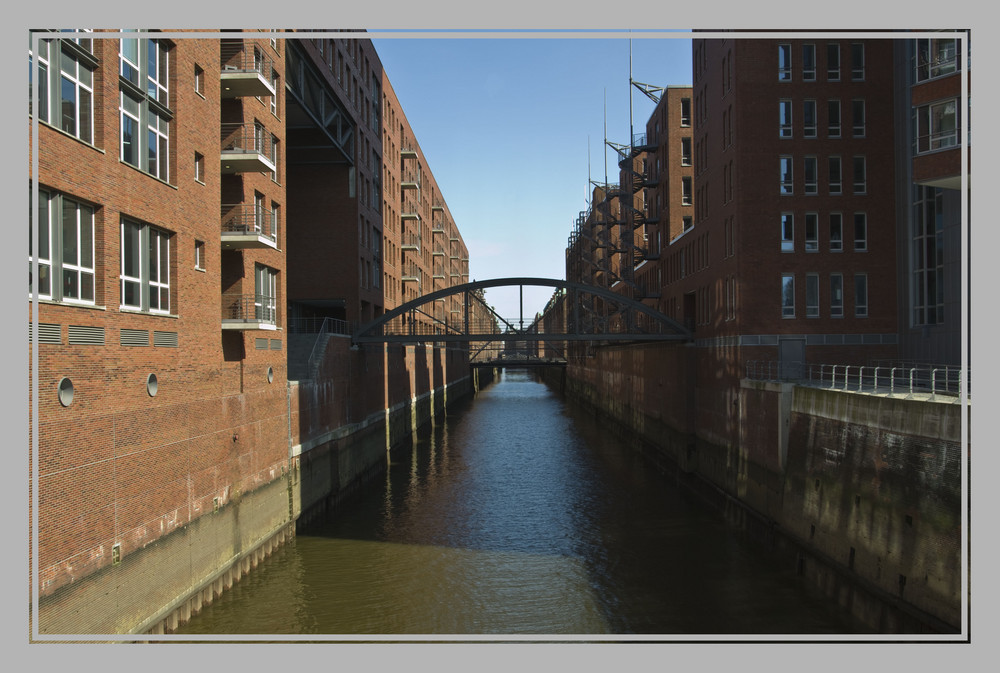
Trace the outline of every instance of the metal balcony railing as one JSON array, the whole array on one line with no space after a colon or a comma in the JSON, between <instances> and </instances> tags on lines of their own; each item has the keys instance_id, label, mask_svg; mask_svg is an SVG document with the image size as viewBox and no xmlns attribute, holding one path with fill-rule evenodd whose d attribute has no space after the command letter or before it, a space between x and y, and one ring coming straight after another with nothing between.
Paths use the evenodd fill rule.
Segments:
<instances>
[{"instance_id":1,"label":"metal balcony railing","mask_svg":"<svg viewBox=\"0 0 1000 673\"><path fill-rule=\"evenodd\" d=\"M276 324L277 314L275 298L270 296L257 294L222 294L222 318L224 322Z\"/></svg>"},{"instance_id":2,"label":"metal balcony railing","mask_svg":"<svg viewBox=\"0 0 1000 673\"><path fill-rule=\"evenodd\" d=\"M270 161L274 154L274 145L272 136L263 127L237 123L235 124L221 124L221 148L222 152L255 153L261 155Z\"/></svg>"},{"instance_id":3,"label":"metal balcony railing","mask_svg":"<svg viewBox=\"0 0 1000 673\"><path fill-rule=\"evenodd\" d=\"M262 209L252 206L226 206L222 218L222 234L256 235L271 240L276 246L278 237L278 222L277 215L273 210Z\"/></svg>"},{"instance_id":4,"label":"metal balcony railing","mask_svg":"<svg viewBox=\"0 0 1000 673\"><path fill-rule=\"evenodd\" d=\"M935 401L960 402L963 382L970 391L968 372L958 367L940 366L840 365L770 361L746 361L745 377L752 380L782 381L836 390Z\"/></svg>"}]
</instances>

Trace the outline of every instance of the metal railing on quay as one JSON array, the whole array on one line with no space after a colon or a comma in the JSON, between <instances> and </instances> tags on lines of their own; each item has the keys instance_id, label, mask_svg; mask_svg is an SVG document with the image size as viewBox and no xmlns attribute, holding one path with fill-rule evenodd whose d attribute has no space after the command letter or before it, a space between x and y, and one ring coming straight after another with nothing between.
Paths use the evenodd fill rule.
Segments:
<instances>
[{"instance_id":1,"label":"metal railing on quay","mask_svg":"<svg viewBox=\"0 0 1000 673\"><path fill-rule=\"evenodd\" d=\"M968 371L956 366L874 364L866 365L841 365L798 362L759 361L749 360L745 366L745 377L750 380L779 381L843 391L902 397L956 402L960 401L963 384L967 392L971 390Z\"/></svg>"},{"instance_id":2,"label":"metal railing on quay","mask_svg":"<svg viewBox=\"0 0 1000 673\"><path fill-rule=\"evenodd\" d=\"M353 334L353 324L345 320L328 317L299 317L289 319L287 328L289 333L294 334L318 334L328 332L332 334L343 335L349 335Z\"/></svg>"}]
</instances>

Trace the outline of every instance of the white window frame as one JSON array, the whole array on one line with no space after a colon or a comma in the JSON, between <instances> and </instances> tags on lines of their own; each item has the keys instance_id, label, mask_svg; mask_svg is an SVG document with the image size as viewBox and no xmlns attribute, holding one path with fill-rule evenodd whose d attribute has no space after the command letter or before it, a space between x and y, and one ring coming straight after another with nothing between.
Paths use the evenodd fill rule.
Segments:
<instances>
[{"instance_id":1,"label":"white window frame","mask_svg":"<svg viewBox=\"0 0 1000 673\"><path fill-rule=\"evenodd\" d=\"M786 253L794 252L794 214L789 212L782 212L779 219L780 227L780 248L781 252Z\"/></svg>"},{"instance_id":2,"label":"white window frame","mask_svg":"<svg viewBox=\"0 0 1000 673\"><path fill-rule=\"evenodd\" d=\"M255 319L272 324L277 324L277 270L261 264L255 264L255 290L254 297Z\"/></svg>"},{"instance_id":3,"label":"white window frame","mask_svg":"<svg viewBox=\"0 0 1000 673\"><path fill-rule=\"evenodd\" d=\"M804 224L805 232L805 239L804 248L806 252L819 252L819 236L818 213L814 212L805 213L805 220Z\"/></svg>"},{"instance_id":4,"label":"white window frame","mask_svg":"<svg viewBox=\"0 0 1000 673\"><path fill-rule=\"evenodd\" d=\"M171 314L170 248L173 236L172 232L126 217L122 217L120 227L120 308L124 310L167 315ZM135 254L135 273L126 273L126 256L130 253ZM127 286L133 286L138 295L138 301L126 302ZM134 245L126 244L126 232L127 228L135 233Z\"/></svg>"},{"instance_id":5,"label":"white window frame","mask_svg":"<svg viewBox=\"0 0 1000 673\"><path fill-rule=\"evenodd\" d=\"M828 102L828 124L827 135L831 138L837 138L841 137L842 121L840 99L830 99Z\"/></svg>"},{"instance_id":6,"label":"white window frame","mask_svg":"<svg viewBox=\"0 0 1000 673\"><path fill-rule=\"evenodd\" d=\"M867 193L867 180L866 157L862 155L853 157L852 164L853 169L852 174L853 193L858 195Z\"/></svg>"},{"instance_id":7,"label":"white window frame","mask_svg":"<svg viewBox=\"0 0 1000 673\"><path fill-rule=\"evenodd\" d=\"M829 216L830 245L829 246L830 252L843 252L843 217L841 212L832 212Z\"/></svg>"},{"instance_id":8,"label":"white window frame","mask_svg":"<svg viewBox=\"0 0 1000 673\"><path fill-rule=\"evenodd\" d=\"M843 278L843 273L830 273L830 318L842 318L844 315Z\"/></svg>"},{"instance_id":9,"label":"white window frame","mask_svg":"<svg viewBox=\"0 0 1000 673\"><path fill-rule=\"evenodd\" d=\"M803 102L803 138L816 138L818 125L817 118L817 102L813 99L808 99Z\"/></svg>"},{"instance_id":10,"label":"white window frame","mask_svg":"<svg viewBox=\"0 0 1000 673\"><path fill-rule=\"evenodd\" d=\"M783 319L788 318L795 318L795 281L793 273L781 273L781 315Z\"/></svg>"},{"instance_id":11,"label":"white window frame","mask_svg":"<svg viewBox=\"0 0 1000 673\"><path fill-rule=\"evenodd\" d=\"M690 177L684 176L682 179L682 186L681 203L688 206L692 205L693 194L692 193L692 181Z\"/></svg>"},{"instance_id":12,"label":"white window frame","mask_svg":"<svg viewBox=\"0 0 1000 673\"><path fill-rule=\"evenodd\" d=\"M789 99L781 99L779 102L779 138L793 138L793 124L792 101Z\"/></svg>"},{"instance_id":13,"label":"white window frame","mask_svg":"<svg viewBox=\"0 0 1000 673\"><path fill-rule=\"evenodd\" d=\"M959 99L954 98L934 102L914 108L914 134L915 150L917 154L956 147L960 136ZM951 129L941 131L941 122L946 119L952 120ZM938 112L943 109L947 112ZM950 112L946 111L951 108Z\"/></svg>"},{"instance_id":14,"label":"white window frame","mask_svg":"<svg viewBox=\"0 0 1000 673\"><path fill-rule=\"evenodd\" d=\"M958 69L958 39L915 39L914 63L915 67L914 80L919 83L955 73Z\"/></svg>"},{"instance_id":15,"label":"white window frame","mask_svg":"<svg viewBox=\"0 0 1000 673\"><path fill-rule=\"evenodd\" d=\"M783 155L779 157L779 193L782 195L792 195L794 191L793 157L787 155Z\"/></svg>"},{"instance_id":16,"label":"white window frame","mask_svg":"<svg viewBox=\"0 0 1000 673\"><path fill-rule=\"evenodd\" d=\"M818 159L814 156L804 157L804 195L814 195L818 194Z\"/></svg>"},{"instance_id":17,"label":"white window frame","mask_svg":"<svg viewBox=\"0 0 1000 673\"><path fill-rule=\"evenodd\" d=\"M52 97L54 108L59 110L59 129L89 144L93 144L94 124L94 102L93 71L68 49L60 49L59 84L57 93ZM73 114L69 118L63 113L66 109L65 96L67 83L73 94ZM66 72L67 62L73 72ZM71 128L67 128L68 119L71 123Z\"/></svg>"},{"instance_id":18,"label":"white window frame","mask_svg":"<svg viewBox=\"0 0 1000 673\"><path fill-rule=\"evenodd\" d=\"M868 282L867 273L862 272L854 273L855 301L855 317L868 317L869 313L869 303Z\"/></svg>"},{"instance_id":19,"label":"white window frame","mask_svg":"<svg viewBox=\"0 0 1000 673\"><path fill-rule=\"evenodd\" d=\"M866 131L866 107L864 99L854 99L852 102L852 133L854 138L861 138L865 137Z\"/></svg>"},{"instance_id":20,"label":"white window frame","mask_svg":"<svg viewBox=\"0 0 1000 673\"><path fill-rule=\"evenodd\" d=\"M43 240L48 251L38 250L39 276L45 275L48 279L48 292L39 286L39 298L71 304L95 305L96 288L95 207L59 193L39 189L39 242L29 241L29 297L32 291L31 284L32 247L41 248ZM66 279L75 278L76 297L66 291ZM67 215L72 211L75 216L68 222ZM74 253L74 259L69 259L69 252ZM69 245L71 233L73 245Z\"/></svg>"},{"instance_id":21,"label":"white window frame","mask_svg":"<svg viewBox=\"0 0 1000 673\"><path fill-rule=\"evenodd\" d=\"M843 179L842 160L840 156L835 155L828 158L828 169L829 191L830 195L837 195L842 194L843 186Z\"/></svg>"},{"instance_id":22,"label":"white window frame","mask_svg":"<svg viewBox=\"0 0 1000 673\"><path fill-rule=\"evenodd\" d=\"M853 219L854 245L853 249L857 252L864 252L868 250L868 239L867 216L865 212L855 212Z\"/></svg>"},{"instance_id":23,"label":"white window frame","mask_svg":"<svg viewBox=\"0 0 1000 673\"><path fill-rule=\"evenodd\" d=\"M819 286L819 274L815 273L806 273L806 318L816 318L820 317Z\"/></svg>"},{"instance_id":24,"label":"white window frame","mask_svg":"<svg viewBox=\"0 0 1000 673\"><path fill-rule=\"evenodd\" d=\"M792 81L792 51L790 43L778 43L778 81Z\"/></svg>"},{"instance_id":25,"label":"white window frame","mask_svg":"<svg viewBox=\"0 0 1000 673\"><path fill-rule=\"evenodd\" d=\"M120 38L119 43L120 76L126 83L120 84L119 99L119 160L128 164L164 182L169 182L170 128L172 121L172 114L167 106L169 101L169 70L170 50L153 38ZM125 134L126 118L135 126L133 160L126 159L125 148ZM133 63L126 51L134 50L137 63Z\"/></svg>"}]
</instances>

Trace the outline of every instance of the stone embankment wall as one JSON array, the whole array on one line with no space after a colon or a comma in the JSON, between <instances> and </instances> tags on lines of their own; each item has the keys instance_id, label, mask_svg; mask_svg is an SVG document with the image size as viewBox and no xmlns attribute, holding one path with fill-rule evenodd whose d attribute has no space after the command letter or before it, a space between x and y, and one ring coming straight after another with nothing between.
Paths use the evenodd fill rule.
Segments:
<instances>
[{"instance_id":1,"label":"stone embankment wall","mask_svg":"<svg viewBox=\"0 0 1000 673\"><path fill-rule=\"evenodd\" d=\"M99 493L109 501L101 507L131 511L140 502L148 524L136 527L135 543L97 559L90 567L71 563L49 568L36 615L40 634L159 634L175 629L239 580L281 544L294 536L297 525L326 511L385 467L387 451L453 402L470 395L490 381L491 372L470 371L466 351L425 346L351 347L348 338L333 338L315 378L268 388L220 399L178 400L183 409L170 409L170 423L158 425L148 412L109 411L114 426L134 428L134 433L106 434L112 443L105 450L116 459L109 471L136 473L126 500L117 500L113 487ZM40 425L40 443L60 435L58 429ZM144 452L127 453L123 449L141 440L150 445ZM44 499L51 487L46 479L41 512L48 517ZM61 538L49 535L44 544L53 545ZM74 516L88 516L87 508L80 508ZM92 491L75 492L78 501Z\"/></svg>"},{"instance_id":2,"label":"stone embankment wall","mask_svg":"<svg viewBox=\"0 0 1000 673\"><path fill-rule=\"evenodd\" d=\"M572 363L564 370L545 373L545 378L573 399L636 437L636 445L664 469L675 471L679 481L702 495L735 525L774 551L776 560L875 630L885 633L959 632L962 621L962 588L961 405L953 402L895 398L741 379L721 373L710 375L709 357L689 347L650 346L612 349Z\"/></svg>"}]
</instances>

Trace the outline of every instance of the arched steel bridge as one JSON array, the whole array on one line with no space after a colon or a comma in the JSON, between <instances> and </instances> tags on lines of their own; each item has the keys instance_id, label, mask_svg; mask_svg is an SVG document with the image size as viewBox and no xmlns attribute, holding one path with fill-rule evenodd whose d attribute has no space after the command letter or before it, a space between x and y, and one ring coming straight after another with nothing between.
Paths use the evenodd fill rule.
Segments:
<instances>
[{"instance_id":1,"label":"arched steel bridge","mask_svg":"<svg viewBox=\"0 0 1000 673\"><path fill-rule=\"evenodd\" d=\"M470 282L429 293L403 304L361 327L353 335L353 343L481 342L551 342L584 341L598 342L691 341L691 332L675 320L639 302L604 288L558 279L523 277L513 277ZM565 302L558 320L531 321L524 328L523 305L524 286L555 288L564 292ZM520 290L522 315L518 321L504 318L484 301L482 289L517 286ZM433 309L434 302L460 296L462 309L454 317L438 318Z\"/></svg>"}]
</instances>

